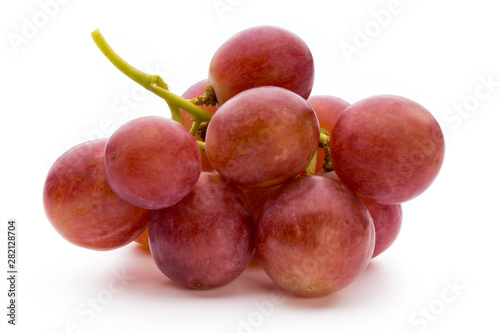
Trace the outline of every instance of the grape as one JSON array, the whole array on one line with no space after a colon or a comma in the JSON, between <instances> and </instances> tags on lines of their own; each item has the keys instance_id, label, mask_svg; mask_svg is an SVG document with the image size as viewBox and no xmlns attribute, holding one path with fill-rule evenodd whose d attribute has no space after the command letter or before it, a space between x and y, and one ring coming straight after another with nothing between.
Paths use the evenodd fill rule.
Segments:
<instances>
[{"instance_id":1,"label":"grape","mask_svg":"<svg viewBox=\"0 0 500 333\"><path fill-rule=\"evenodd\" d=\"M103 156L107 139L98 139L89 141L73 147L56 160L50 169L43 188L43 203L46 215L57 232L65 239L78 246L95 250L111 250L124 246L137 238L146 227L152 211L133 206L117 197L112 191L106 182L103 167Z\"/></svg>"},{"instance_id":2,"label":"grape","mask_svg":"<svg viewBox=\"0 0 500 333\"><path fill-rule=\"evenodd\" d=\"M344 100L340 98L334 96L324 95L316 95L308 98L308 101L314 110L318 118L320 125L320 127L325 129L330 133L333 127L333 126L340 115L350 104Z\"/></svg>"},{"instance_id":3,"label":"grape","mask_svg":"<svg viewBox=\"0 0 500 333\"><path fill-rule=\"evenodd\" d=\"M381 204L367 198L361 197L361 198L365 203L372 217L375 228L376 239L374 252L371 258L375 258L385 251L393 244L400 232L402 223L402 205L400 204L387 205Z\"/></svg>"},{"instance_id":4,"label":"grape","mask_svg":"<svg viewBox=\"0 0 500 333\"><path fill-rule=\"evenodd\" d=\"M189 88L181 97L187 99L191 99L196 98L202 95L205 91L205 86L208 85L208 80L204 79L196 83ZM193 122L193 117L184 110L180 109L183 124L186 129L190 130ZM202 160L202 171L206 171L209 172L214 170L210 164L208 160L204 151L201 152ZM202 105L200 107L205 110L211 114L214 114L218 107ZM194 137L198 140L203 140L197 135Z\"/></svg>"},{"instance_id":5,"label":"grape","mask_svg":"<svg viewBox=\"0 0 500 333\"><path fill-rule=\"evenodd\" d=\"M151 253L156 264L165 275L174 281L188 288L201 289L207 289L219 287L227 284L240 275L248 265L253 255L254 250L253 241L253 218L246 205L241 192L234 186L223 181L221 177L214 173L202 172L197 185L185 198L175 205L154 212L149 227L149 237Z\"/></svg>"},{"instance_id":6,"label":"grape","mask_svg":"<svg viewBox=\"0 0 500 333\"><path fill-rule=\"evenodd\" d=\"M339 117L332 130L330 141L331 156L334 169L341 180L349 187L365 197L383 204L398 204L414 198L426 190L437 176L443 162L444 154L444 138L438 123L429 111L417 103L403 97L387 95L380 95L367 98L356 103L346 109Z\"/></svg>"},{"instance_id":7,"label":"grape","mask_svg":"<svg viewBox=\"0 0 500 333\"><path fill-rule=\"evenodd\" d=\"M260 87L247 90L239 94L221 106L214 115L208 126L206 137L206 153L211 164L220 175L236 185L244 187L268 187L280 184L300 174L306 167L317 149L319 138L319 125L316 115L306 100L291 91L277 87Z\"/></svg>"},{"instance_id":8,"label":"grape","mask_svg":"<svg viewBox=\"0 0 500 333\"><path fill-rule=\"evenodd\" d=\"M326 295L344 288L363 272L370 260L374 249L375 233L372 219L366 206L358 196L339 181L321 176L305 176L291 181L281 186L268 200L257 221L255 240L256 253L269 277L280 287L296 295L309 297Z\"/></svg>"},{"instance_id":9,"label":"grape","mask_svg":"<svg viewBox=\"0 0 500 333\"><path fill-rule=\"evenodd\" d=\"M146 116L129 121L120 127L111 135L105 149L104 164L106 178L112 190L122 199L134 205L149 209L158 209L170 206L176 203L189 193L196 184L201 170L201 156L199 147L192 135L180 124L172 120L156 116Z\"/></svg>"},{"instance_id":10,"label":"grape","mask_svg":"<svg viewBox=\"0 0 500 333\"><path fill-rule=\"evenodd\" d=\"M240 189L243 193L246 199L246 201L250 209L254 214L255 218L257 218L268 199L279 187L280 185L276 186L261 188L251 188L241 187Z\"/></svg>"},{"instance_id":11,"label":"grape","mask_svg":"<svg viewBox=\"0 0 500 333\"><path fill-rule=\"evenodd\" d=\"M317 95L309 97L308 101L318 117L320 128L325 129L329 133L330 133L336 121L340 115L350 104L342 99L334 96L324 95ZM322 171L325 158L325 153L323 148L317 148L317 156L318 164L317 162L316 172Z\"/></svg>"},{"instance_id":12,"label":"grape","mask_svg":"<svg viewBox=\"0 0 500 333\"><path fill-rule=\"evenodd\" d=\"M298 36L287 30L271 26L259 26L244 30L233 36L220 46L212 58L209 68L209 82L213 86L219 106L240 92L257 86L279 86L290 90L307 99L312 91L314 79L314 64L312 55L307 45Z\"/></svg>"}]
</instances>

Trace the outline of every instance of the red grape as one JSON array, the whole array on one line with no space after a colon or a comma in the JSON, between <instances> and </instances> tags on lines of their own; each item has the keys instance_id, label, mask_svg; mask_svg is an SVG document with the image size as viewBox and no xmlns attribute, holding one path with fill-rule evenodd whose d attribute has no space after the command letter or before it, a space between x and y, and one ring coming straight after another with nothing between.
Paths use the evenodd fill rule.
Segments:
<instances>
[{"instance_id":1,"label":"red grape","mask_svg":"<svg viewBox=\"0 0 500 333\"><path fill-rule=\"evenodd\" d=\"M352 282L368 265L374 250L375 234L372 219L366 206L358 196L337 180L319 176L305 176L291 181L281 186L268 200L257 221L255 243L256 253L269 277L283 289L300 296L321 296L340 290Z\"/></svg>"},{"instance_id":2,"label":"red grape","mask_svg":"<svg viewBox=\"0 0 500 333\"><path fill-rule=\"evenodd\" d=\"M387 95L381 95L364 99L347 108L340 116L334 126L331 134L330 145L333 167L339 178L349 187L367 198L386 204L395 204L404 202L416 197L427 189L435 179L442 165L444 156L444 138L438 123L429 111L417 103L403 97Z\"/></svg>"},{"instance_id":3,"label":"red grape","mask_svg":"<svg viewBox=\"0 0 500 333\"><path fill-rule=\"evenodd\" d=\"M208 80L213 87L217 98L218 104L221 105L240 92L257 86L279 86L290 90L307 99L312 91L314 79L314 64L312 55L310 50L303 40L293 33L281 28L270 26L258 26L241 31L222 44L214 55L210 64Z\"/></svg>"},{"instance_id":4,"label":"red grape","mask_svg":"<svg viewBox=\"0 0 500 333\"><path fill-rule=\"evenodd\" d=\"M58 233L64 238L75 245L94 250L111 250L124 246L137 238L146 227L152 211L133 206L117 197L112 191L106 182L103 168L103 155L107 139L98 139L89 141L71 148L55 161L48 173L43 190L43 202L45 211L49 220Z\"/></svg>"},{"instance_id":5,"label":"red grape","mask_svg":"<svg viewBox=\"0 0 500 333\"><path fill-rule=\"evenodd\" d=\"M344 100L340 98L334 96L324 95L316 95L308 98L308 101L314 110L317 116L319 121L320 127L325 129L330 133L336 121L340 115L350 104Z\"/></svg>"},{"instance_id":6,"label":"red grape","mask_svg":"<svg viewBox=\"0 0 500 333\"><path fill-rule=\"evenodd\" d=\"M220 175L238 186L247 187L266 187L280 184L300 174L307 166L317 148L319 137L319 125L316 115L306 100L291 91L277 87L260 87L247 90L239 94L221 106L214 115L208 126L206 137L206 153L211 164Z\"/></svg>"},{"instance_id":7,"label":"red grape","mask_svg":"<svg viewBox=\"0 0 500 333\"><path fill-rule=\"evenodd\" d=\"M375 228L376 239L374 252L372 258L376 257L387 250L394 242L399 234L402 223L402 208L401 204L385 205L363 197L361 198L365 203L372 217Z\"/></svg>"},{"instance_id":8,"label":"red grape","mask_svg":"<svg viewBox=\"0 0 500 333\"><path fill-rule=\"evenodd\" d=\"M165 275L174 281L186 287L197 289L208 289L226 285L240 275L248 265L253 255L254 250L253 241L253 218L243 198L243 194L234 186L223 181L221 177L214 173L202 172L197 185L185 198L175 205L154 212L149 227L149 236L151 253L156 264Z\"/></svg>"},{"instance_id":9,"label":"red grape","mask_svg":"<svg viewBox=\"0 0 500 333\"><path fill-rule=\"evenodd\" d=\"M155 116L144 116L130 121L119 128L111 135L105 149L104 164L106 178L112 190L122 199L134 205L150 209L158 209L170 206L176 203L189 193L196 184L201 170L201 156L199 147L194 138L181 124L166 118Z\"/></svg>"},{"instance_id":10,"label":"red grape","mask_svg":"<svg viewBox=\"0 0 500 333\"><path fill-rule=\"evenodd\" d=\"M342 99L334 96L324 95L317 95L309 97L308 101L318 117L320 128L327 130L329 134L330 133L336 121L340 115L350 104ZM317 163L316 172L322 171L323 167L325 156L324 148L317 148Z\"/></svg>"}]
</instances>

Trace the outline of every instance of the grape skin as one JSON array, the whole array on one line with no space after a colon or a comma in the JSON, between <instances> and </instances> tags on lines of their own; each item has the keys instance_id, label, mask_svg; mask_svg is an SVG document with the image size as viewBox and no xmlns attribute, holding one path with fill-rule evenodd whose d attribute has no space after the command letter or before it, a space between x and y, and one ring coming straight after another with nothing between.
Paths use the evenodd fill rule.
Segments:
<instances>
[{"instance_id":1,"label":"grape skin","mask_svg":"<svg viewBox=\"0 0 500 333\"><path fill-rule=\"evenodd\" d=\"M199 147L192 135L180 124L170 119L156 116L145 116L130 121L119 128L111 135L105 149L104 166L107 181L114 192L122 199L134 205L149 209L158 209L170 206L181 200L195 186L201 171L201 156Z\"/></svg>"},{"instance_id":2,"label":"grape skin","mask_svg":"<svg viewBox=\"0 0 500 333\"><path fill-rule=\"evenodd\" d=\"M130 243L140 235L146 227L152 211L133 206L117 197L106 182L103 167L103 156L107 139L96 139L77 145L66 152L54 162L48 173L43 190L43 203L46 215L53 226L62 237L77 246L100 251L116 249Z\"/></svg>"},{"instance_id":3,"label":"grape skin","mask_svg":"<svg viewBox=\"0 0 500 333\"><path fill-rule=\"evenodd\" d=\"M444 159L444 137L439 125L431 113L422 106L406 98L390 95L380 95L367 98L356 103L349 107L340 115L331 132L330 147L333 167L339 178L349 187L365 197L383 204L398 204L413 199L425 191L436 178Z\"/></svg>"},{"instance_id":4,"label":"grape skin","mask_svg":"<svg viewBox=\"0 0 500 333\"><path fill-rule=\"evenodd\" d=\"M306 167L317 149L319 138L319 125L316 115L306 100L294 93L280 87L260 87L247 90L239 94L220 107L214 115L208 126L206 138L206 153L211 164L219 174L237 186L246 187L269 187L283 183L301 173Z\"/></svg>"},{"instance_id":5,"label":"grape skin","mask_svg":"<svg viewBox=\"0 0 500 333\"><path fill-rule=\"evenodd\" d=\"M261 188L255 188L241 187L240 189L243 193L250 208L250 209L254 214L255 218L257 218L268 199L279 187L280 185L277 186Z\"/></svg>"},{"instance_id":6,"label":"grape skin","mask_svg":"<svg viewBox=\"0 0 500 333\"><path fill-rule=\"evenodd\" d=\"M223 104L232 97L243 91L254 87L265 86L276 86L288 89L307 99L311 93L314 81L314 61L310 50L303 40L293 33L281 28L270 26L258 26L241 31L224 42L215 53L210 63L208 79L214 89L219 105Z\"/></svg>"},{"instance_id":7,"label":"grape skin","mask_svg":"<svg viewBox=\"0 0 500 333\"><path fill-rule=\"evenodd\" d=\"M321 176L306 176L289 182L281 186L267 201L257 221L255 241L256 252L266 272L278 286L298 296L310 297L327 295L346 287L365 269L373 253L375 241L375 232L372 219L366 206L358 196L339 181Z\"/></svg>"},{"instance_id":8,"label":"grape skin","mask_svg":"<svg viewBox=\"0 0 500 333\"><path fill-rule=\"evenodd\" d=\"M253 218L243 198L243 194L234 186L223 181L221 177L214 173L202 172L198 183L191 193L177 204L154 212L149 227L149 242L154 261L162 272L172 280L186 287L196 289L210 289L223 286L229 283L239 276L249 264L254 252L253 237Z\"/></svg>"},{"instance_id":9,"label":"grape skin","mask_svg":"<svg viewBox=\"0 0 500 333\"><path fill-rule=\"evenodd\" d=\"M375 228L376 238L374 253L371 258L375 258L387 250L396 240L400 232L402 224L402 204L385 205L362 197L361 199L364 201L373 219Z\"/></svg>"}]
</instances>

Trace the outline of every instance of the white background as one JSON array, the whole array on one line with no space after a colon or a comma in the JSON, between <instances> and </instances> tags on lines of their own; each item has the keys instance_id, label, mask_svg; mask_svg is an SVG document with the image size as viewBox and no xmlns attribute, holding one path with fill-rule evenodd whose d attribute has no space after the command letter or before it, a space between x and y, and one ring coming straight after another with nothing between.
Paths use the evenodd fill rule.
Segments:
<instances>
[{"instance_id":1,"label":"white background","mask_svg":"<svg viewBox=\"0 0 500 333\"><path fill-rule=\"evenodd\" d=\"M340 332L402 333L429 332L500 332L498 299L500 295L498 262L500 222L498 211L499 163L500 52L498 11L492 0L456 1L407 0L317 1L230 0L170 1L25 0L0 3L0 89L1 127L0 220L2 276L6 275L6 235L8 218L18 220L18 326L7 325L7 280L0 282L0 326L11 332ZM354 283L330 297L303 299L280 293L259 268L251 268L228 286L210 291L189 291L175 285L160 273L149 255L134 244L111 252L96 252L75 247L59 237L44 215L41 197L45 177L54 160L69 148L92 137L109 136L115 127L140 115L170 115L164 102L136 85L118 71L102 56L91 40L90 32L99 27L114 49L128 61L144 71L160 74L176 93L181 94L193 83L205 77L213 53L223 41L241 29L259 24L281 25L304 38L315 56L316 80L313 94L333 94L352 103L364 97L385 93L406 96L426 106L441 124L447 140L445 163L437 180L426 193L403 206L404 219L401 234L392 248L374 260ZM341 50L349 45L357 51L349 55Z\"/></svg>"}]
</instances>

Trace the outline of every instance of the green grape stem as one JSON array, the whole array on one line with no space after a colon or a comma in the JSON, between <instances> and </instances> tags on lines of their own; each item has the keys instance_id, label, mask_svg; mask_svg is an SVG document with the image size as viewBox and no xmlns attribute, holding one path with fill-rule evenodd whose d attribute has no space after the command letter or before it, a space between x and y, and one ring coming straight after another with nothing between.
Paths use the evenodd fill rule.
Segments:
<instances>
[{"instance_id":1,"label":"green grape stem","mask_svg":"<svg viewBox=\"0 0 500 333\"><path fill-rule=\"evenodd\" d=\"M191 115L197 120L201 122L207 122L211 120L212 115L208 112L197 106L191 102L169 91L169 87L160 76L145 73L130 65L113 50L104 38L99 29L97 29L90 33L95 43L101 51L115 67L134 81L165 100L169 106L172 113L172 119L180 122L180 115L177 111L181 108Z\"/></svg>"},{"instance_id":2,"label":"green grape stem","mask_svg":"<svg viewBox=\"0 0 500 333\"><path fill-rule=\"evenodd\" d=\"M201 122L195 119L194 121L193 119L191 130L190 128L190 133L194 136L196 135L201 124Z\"/></svg>"},{"instance_id":3,"label":"green grape stem","mask_svg":"<svg viewBox=\"0 0 500 333\"><path fill-rule=\"evenodd\" d=\"M330 148L330 136L326 130L325 129L321 129L319 144L319 147L323 148L325 153L323 168L325 171L330 172L334 170L331 159Z\"/></svg>"},{"instance_id":4,"label":"green grape stem","mask_svg":"<svg viewBox=\"0 0 500 333\"><path fill-rule=\"evenodd\" d=\"M180 123L181 124L183 124L182 118L179 107L167 103L169 107L171 112L172 120L173 120Z\"/></svg>"},{"instance_id":5,"label":"green grape stem","mask_svg":"<svg viewBox=\"0 0 500 333\"><path fill-rule=\"evenodd\" d=\"M205 151L205 142L198 140L197 141L198 145L200 149L200 150Z\"/></svg>"},{"instance_id":6,"label":"green grape stem","mask_svg":"<svg viewBox=\"0 0 500 333\"><path fill-rule=\"evenodd\" d=\"M207 128L208 126L208 122L204 122L200 123L197 129L197 133L199 137L203 140L205 140Z\"/></svg>"},{"instance_id":7,"label":"green grape stem","mask_svg":"<svg viewBox=\"0 0 500 333\"><path fill-rule=\"evenodd\" d=\"M305 175L308 176L310 176L316 174L317 160L317 151L316 151L313 156L313 157L309 163L305 171Z\"/></svg>"},{"instance_id":8,"label":"green grape stem","mask_svg":"<svg viewBox=\"0 0 500 333\"><path fill-rule=\"evenodd\" d=\"M217 105L217 101L215 93L213 86L209 85L205 85L205 91L201 96L192 99L189 101L198 106L202 105L209 106L215 106Z\"/></svg>"}]
</instances>

